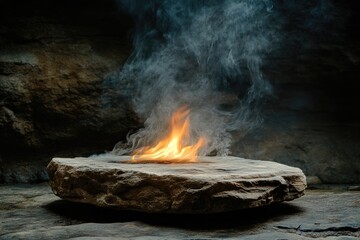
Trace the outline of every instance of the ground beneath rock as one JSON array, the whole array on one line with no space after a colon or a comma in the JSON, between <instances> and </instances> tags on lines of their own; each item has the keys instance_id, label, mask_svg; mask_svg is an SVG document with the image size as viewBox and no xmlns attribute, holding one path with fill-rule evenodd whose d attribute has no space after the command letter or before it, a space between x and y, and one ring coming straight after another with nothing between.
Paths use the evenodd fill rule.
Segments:
<instances>
[{"instance_id":1,"label":"ground beneath rock","mask_svg":"<svg viewBox=\"0 0 360 240\"><path fill-rule=\"evenodd\" d=\"M117 211L100 208L84 204L68 202L60 199L53 194L48 184L39 184L35 185L0 185L0 240L13 239L39 240L47 239L168 239L302 239L322 238L327 239L358 239L360 235L360 191L320 190L307 190L305 196L288 203L283 203L266 207L233 212L224 214L198 215L147 214L128 211Z\"/></svg>"}]
</instances>

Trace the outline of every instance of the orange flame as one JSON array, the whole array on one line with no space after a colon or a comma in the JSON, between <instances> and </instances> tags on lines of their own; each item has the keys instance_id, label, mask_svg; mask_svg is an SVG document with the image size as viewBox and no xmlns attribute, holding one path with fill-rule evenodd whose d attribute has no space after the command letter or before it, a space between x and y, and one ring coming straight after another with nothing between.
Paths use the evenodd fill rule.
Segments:
<instances>
[{"instance_id":1,"label":"orange flame","mask_svg":"<svg viewBox=\"0 0 360 240\"><path fill-rule=\"evenodd\" d=\"M169 133L153 147L148 146L135 150L132 155L132 162L196 162L198 150L205 144L205 138L200 138L195 145L187 145L190 140L190 136L189 131L190 125L189 114L190 110L186 107L181 107L176 111L174 112L171 118L170 125Z\"/></svg>"}]
</instances>

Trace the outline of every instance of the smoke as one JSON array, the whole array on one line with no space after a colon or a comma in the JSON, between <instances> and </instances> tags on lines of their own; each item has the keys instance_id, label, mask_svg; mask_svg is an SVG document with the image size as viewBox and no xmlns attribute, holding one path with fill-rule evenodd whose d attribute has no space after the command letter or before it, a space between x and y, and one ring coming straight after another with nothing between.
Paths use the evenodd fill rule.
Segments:
<instances>
[{"instance_id":1,"label":"smoke","mask_svg":"<svg viewBox=\"0 0 360 240\"><path fill-rule=\"evenodd\" d=\"M162 137L167 128L168 120L170 116L176 109L185 104L190 107L191 134L194 142L202 135L209 141L207 146L201 154L207 154L215 152L219 155L228 155L231 141L230 131L240 129L246 131L258 122L259 118L256 108L258 102L271 92L271 85L265 80L260 71L263 55L268 52L274 39L274 29L268 26L269 16L269 6L268 1L259 2L249 1L195 1L191 0L179 1L172 0L166 1L124 1L119 2L121 7L128 11L134 18L135 25L134 40L134 52L122 69L116 80L120 84L128 84L130 89L133 107L137 114L145 119L144 128L128 137L128 142L131 149L151 144ZM123 153L123 146L114 148L114 153ZM240 95L237 91L239 87L243 88Z\"/></svg>"},{"instance_id":2,"label":"smoke","mask_svg":"<svg viewBox=\"0 0 360 240\"><path fill-rule=\"evenodd\" d=\"M228 155L231 142L231 131L240 131L245 133L261 122L261 105L272 93L272 86L262 73L261 69L264 57L272 52L281 40L279 30L282 22L276 19L279 15L272 0L253 1L249 0L181 0L119 0L119 7L132 16L135 24L133 35L133 52L119 73L109 78L106 83L119 90L121 95L130 98L135 111L144 121L144 128L128 137L128 143L116 145L112 153L123 154L143 146L150 145L165 135L170 116L179 106L186 105L190 107L191 135L194 143L201 135L208 140L208 145L202 150L201 154L215 153L219 155ZM296 1L288 1L286 8L291 10L296 5Z\"/></svg>"}]
</instances>

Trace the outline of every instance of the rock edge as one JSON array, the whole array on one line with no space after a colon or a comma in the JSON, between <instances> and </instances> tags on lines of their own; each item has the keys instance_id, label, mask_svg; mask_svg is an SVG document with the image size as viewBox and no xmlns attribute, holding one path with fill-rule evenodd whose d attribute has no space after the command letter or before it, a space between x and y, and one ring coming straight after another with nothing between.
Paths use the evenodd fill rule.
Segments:
<instances>
[{"instance_id":1,"label":"rock edge","mask_svg":"<svg viewBox=\"0 0 360 240\"><path fill-rule=\"evenodd\" d=\"M135 164L123 163L130 157L122 156L104 155L99 157L87 158L53 158L47 167L51 188L56 195L67 200L123 210L132 210L153 213L179 213L183 214L214 213L231 211L262 206L284 201L290 201L303 195L306 187L306 177L300 169L269 161L250 160L236 157L202 157L199 163L185 164Z\"/></svg>"}]
</instances>

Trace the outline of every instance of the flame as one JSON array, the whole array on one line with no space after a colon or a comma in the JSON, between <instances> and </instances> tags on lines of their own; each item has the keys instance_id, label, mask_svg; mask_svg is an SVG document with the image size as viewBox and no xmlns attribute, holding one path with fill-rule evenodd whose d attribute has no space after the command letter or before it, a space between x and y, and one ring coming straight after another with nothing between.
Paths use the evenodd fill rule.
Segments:
<instances>
[{"instance_id":1,"label":"flame","mask_svg":"<svg viewBox=\"0 0 360 240\"><path fill-rule=\"evenodd\" d=\"M198 150L205 144L205 139L200 137L195 145L188 145L190 140L190 135L189 131L190 125L189 115L190 111L187 107L183 106L173 113L170 123L169 129L169 133L153 147L148 146L138 149L133 152L131 162L152 162L150 161L158 162L196 162Z\"/></svg>"}]
</instances>

